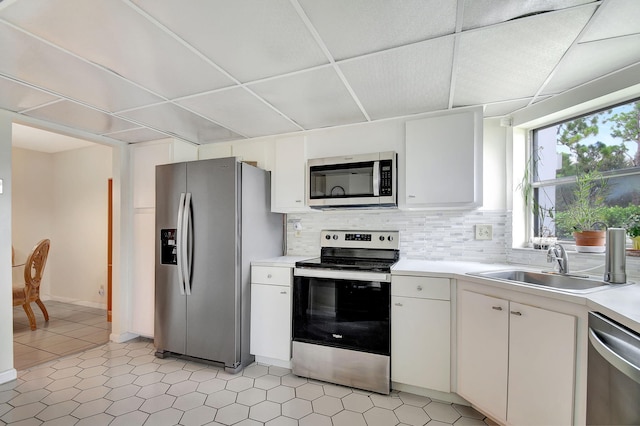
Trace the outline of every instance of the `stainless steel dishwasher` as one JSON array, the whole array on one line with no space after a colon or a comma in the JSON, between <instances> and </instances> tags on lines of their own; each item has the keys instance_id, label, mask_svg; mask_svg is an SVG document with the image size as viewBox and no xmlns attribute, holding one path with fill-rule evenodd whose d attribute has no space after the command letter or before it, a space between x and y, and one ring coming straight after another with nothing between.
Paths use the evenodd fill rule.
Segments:
<instances>
[{"instance_id":1,"label":"stainless steel dishwasher","mask_svg":"<svg viewBox=\"0 0 640 426\"><path fill-rule=\"evenodd\" d=\"M587 380L587 425L640 425L640 335L632 331L599 313L589 312L588 376Z\"/></svg>"}]
</instances>

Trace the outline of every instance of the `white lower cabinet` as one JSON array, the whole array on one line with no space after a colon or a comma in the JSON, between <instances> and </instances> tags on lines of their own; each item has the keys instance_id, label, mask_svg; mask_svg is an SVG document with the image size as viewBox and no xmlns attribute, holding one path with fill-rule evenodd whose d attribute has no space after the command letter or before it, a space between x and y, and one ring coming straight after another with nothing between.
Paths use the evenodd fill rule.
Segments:
<instances>
[{"instance_id":1,"label":"white lower cabinet","mask_svg":"<svg viewBox=\"0 0 640 426\"><path fill-rule=\"evenodd\" d=\"M291 314L292 268L288 267L274 267L252 266L251 285L251 316L250 353L256 356L257 361L285 367L289 367L291 356Z\"/></svg>"},{"instance_id":2,"label":"white lower cabinet","mask_svg":"<svg viewBox=\"0 0 640 426\"><path fill-rule=\"evenodd\" d=\"M457 371L458 381L457 392L479 409L499 422L516 425L568 425L573 423L576 341L576 317L570 315L466 290L460 290L457 303L458 320Z\"/></svg>"},{"instance_id":3,"label":"white lower cabinet","mask_svg":"<svg viewBox=\"0 0 640 426\"><path fill-rule=\"evenodd\" d=\"M445 392L450 392L450 280L445 278L437 278L410 276L399 276L393 275L391 286L391 378L392 382Z\"/></svg>"}]
</instances>

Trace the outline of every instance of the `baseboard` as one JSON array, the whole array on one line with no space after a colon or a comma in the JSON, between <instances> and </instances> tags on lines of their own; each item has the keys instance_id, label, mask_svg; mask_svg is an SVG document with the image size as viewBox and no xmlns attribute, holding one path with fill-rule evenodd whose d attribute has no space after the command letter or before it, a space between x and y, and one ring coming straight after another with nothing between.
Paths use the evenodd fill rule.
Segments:
<instances>
[{"instance_id":1,"label":"baseboard","mask_svg":"<svg viewBox=\"0 0 640 426\"><path fill-rule=\"evenodd\" d=\"M279 367L287 369L291 369L291 362L289 361L282 360L273 358L258 356L256 354L255 358L255 362L259 364Z\"/></svg>"},{"instance_id":2,"label":"baseboard","mask_svg":"<svg viewBox=\"0 0 640 426\"><path fill-rule=\"evenodd\" d=\"M122 343L136 338L140 336L137 334L132 333L128 332L126 332L121 334L116 334L114 333L110 334L110 341L112 341L116 343Z\"/></svg>"},{"instance_id":3,"label":"baseboard","mask_svg":"<svg viewBox=\"0 0 640 426\"><path fill-rule=\"evenodd\" d=\"M102 303L83 301L71 298L56 296L49 296L43 297L44 302L48 300L54 301L71 304L80 306L89 307L93 308L107 310L107 305Z\"/></svg>"},{"instance_id":4,"label":"baseboard","mask_svg":"<svg viewBox=\"0 0 640 426\"><path fill-rule=\"evenodd\" d=\"M15 369L11 369L3 372L0 372L0 384L3 384L17 379L17 370Z\"/></svg>"},{"instance_id":5,"label":"baseboard","mask_svg":"<svg viewBox=\"0 0 640 426\"><path fill-rule=\"evenodd\" d=\"M458 395L454 393L448 393L439 391L400 383L392 382L391 386L393 390L403 391L417 395L428 397L432 399L444 402L455 403L462 405L471 406L471 404L467 401Z\"/></svg>"}]
</instances>

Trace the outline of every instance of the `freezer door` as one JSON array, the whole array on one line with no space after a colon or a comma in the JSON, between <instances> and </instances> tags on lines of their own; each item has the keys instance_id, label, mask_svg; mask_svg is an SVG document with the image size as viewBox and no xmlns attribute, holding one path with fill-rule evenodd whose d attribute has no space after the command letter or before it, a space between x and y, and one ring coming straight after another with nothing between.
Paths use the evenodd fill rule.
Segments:
<instances>
[{"instance_id":1,"label":"freezer door","mask_svg":"<svg viewBox=\"0 0 640 426\"><path fill-rule=\"evenodd\" d=\"M191 194L191 218L192 230L190 234L191 295L187 297L187 308L186 351L187 355L224 363L228 368L240 363L240 300L238 254L239 246L239 196L239 168L235 158L226 158L193 162L188 163L187 172L187 192Z\"/></svg>"},{"instance_id":2,"label":"freezer door","mask_svg":"<svg viewBox=\"0 0 640 426\"><path fill-rule=\"evenodd\" d=\"M186 165L182 163L168 165L156 166L156 201L155 284L155 304L154 343L158 351L169 351L184 354L186 346L185 332L186 324L186 296L182 294L179 276L178 265L170 261L162 262L162 230L165 230L165 238L168 230L178 230L179 202L182 195L186 193Z\"/></svg>"}]
</instances>

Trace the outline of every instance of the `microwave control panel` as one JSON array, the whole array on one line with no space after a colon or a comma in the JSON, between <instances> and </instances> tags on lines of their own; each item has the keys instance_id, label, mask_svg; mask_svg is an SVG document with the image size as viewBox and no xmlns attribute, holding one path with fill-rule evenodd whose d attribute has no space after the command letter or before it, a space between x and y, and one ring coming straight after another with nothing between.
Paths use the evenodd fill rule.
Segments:
<instances>
[{"instance_id":1,"label":"microwave control panel","mask_svg":"<svg viewBox=\"0 0 640 426\"><path fill-rule=\"evenodd\" d=\"M392 170L393 164L392 160L380 160L380 190L379 192L381 196L393 196L393 168Z\"/></svg>"}]
</instances>

